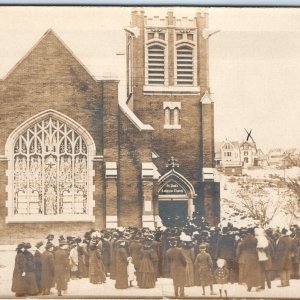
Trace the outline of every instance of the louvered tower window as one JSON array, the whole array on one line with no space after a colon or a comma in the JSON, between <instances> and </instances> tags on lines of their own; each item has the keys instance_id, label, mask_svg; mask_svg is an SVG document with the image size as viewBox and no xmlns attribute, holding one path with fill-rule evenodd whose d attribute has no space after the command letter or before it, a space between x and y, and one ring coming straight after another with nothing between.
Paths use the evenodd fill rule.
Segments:
<instances>
[{"instance_id":1,"label":"louvered tower window","mask_svg":"<svg viewBox=\"0 0 300 300\"><path fill-rule=\"evenodd\" d=\"M163 46L155 44L157 45L148 46L148 83L151 84L164 85L165 81L165 49Z\"/></svg>"},{"instance_id":2,"label":"louvered tower window","mask_svg":"<svg viewBox=\"0 0 300 300\"><path fill-rule=\"evenodd\" d=\"M177 48L177 54L176 58L177 64L177 85L193 85L193 48L185 45Z\"/></svg>"}]
</instances>

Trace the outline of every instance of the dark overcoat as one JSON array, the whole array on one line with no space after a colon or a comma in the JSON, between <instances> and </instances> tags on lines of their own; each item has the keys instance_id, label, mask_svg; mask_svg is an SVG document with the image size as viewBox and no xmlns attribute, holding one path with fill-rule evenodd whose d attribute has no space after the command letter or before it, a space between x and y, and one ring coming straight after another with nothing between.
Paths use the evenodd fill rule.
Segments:
<instances>
[{"instance_id":1,"label":"dark overcoat","mask_svg":"<svg viewBox=\"0 0 300 300\"><path fill-rule=\"evenodd\" d=\"M69 260L68 251L59 248L54 254L54 258L55 276L55 281L57 290L67 290L68 277L69 277L70 270L69 265L70 265Z\"/></svg>"},{"instance_id":2,"label":"dark overcoat","mask_svg":"<svg viewBox=\"0 0 300 300\"><path fill-rule=\"evenodd\" d=\"M281 236L276 243L275 248L275 252L273 266L274 270L282 271L283 270L290 270L291 268L291 256L292 242L292 238L288 236Z\"/></svg>"},{"instance_id":3,"label":"dark overcoat","mask_svg":"<svg viewBox=\"0 0 300 300\"><path fill-rule=\"evenodd\" d=\"M103 263L102 256L101 245L90 245L89 252L89 259L90 257L89 266L89 276L90 282L94 284L103 283L106 281L105 268Z\"/></svg>"},{"instance_id":4,"label":"dark overcoat","mask_svg":"<svg viewBox=\"0 0 300 300\"><path fill-rule=\"evenodd\" d=\"M240 255L244 256L243 257L244 263L244 267L243 282L245 282L246 283L248 287L258 287L261 285L262 275L261 268L258 260L257 245L257 239L251 235L249 235L240 243L239 248Z\"/></svg>"},{"instance_id":5,"label":"dark overcoat","mask_svg":"<svg viewBox=\"0 0 300 300\"><path fill-rule=\"evenodd\" d=\"M32 253L26 250L24 251L25 261L25 273L26 273L25 277L27 288L27 294L30 295L34 295L38 294L39 290L37 286L35 274L35 270L34 257Z\"/></svg>"},{"instance_id":6,"label":"dark overcoat","mask_svg":"<svg viewBox=\"0 0 300 300\"><path fill-rule=\"evenodd\" d=\"M42 253L38 250L36 250L34 257L35 271L35 275L37 286L39 290L40 292L41 290L41 284L42 262Z\"/></svg>"},{"instance_id":7,"label":"dark overcoat","mask_svg":"<svg viewBox=\"0 0 300 300\"><path fill-rule=\"evenodd\" d=\"M128 253L126 249L124 247L120 246L119 245L116 249L116 261L115 259L116 267L116 277L115 288L120 289L124 289L128 288L128 282L127 263Z\"/></svg>"},{"instance_id":8,"label":"dark overcoat","mask_svg":"<svg viewBox=\"0 0 300 300\"><path fill-rule=\"evenodd\" d=\"M198 270L200 285L205 286L213 284L214 279L213 270L213 263L212 259L210 255L204 251L201 251L197 256L195 262L196 269Z\"/></svg>"},{"instance_id":9,"label":"dark overcoat","mask_svg":"<svg viewBox=\"0 0 300 300\"><path fill-rule=\"evenodd\" d=\"M173 285L177 287L186 285L185 284L186 276L185 277L186 262L184 257L180 248L175 247L169 248L166 253L166 256L168 261L168 265L170 268L170 275L173 280Z\"/></svg>"},{"instance_id":10,"label":"dark overcoat","mask_svg":"<svg viewBox=\"0 0 300 300\"><path fill-rule=\"evenodd\" d=\"M158 258L156 253L152 248L148 248L146 249L142 249L141 252L141 257L137 280L138 282L138 286L141 288L154 288L156 279L156 271L155 266L158 262Z\"/></svg>"},{"instance_id":11,"label":"dark overcoat","mask_svg":"<svg viewBox=\"0 0 300 300\"><path fill-rule=\"evenodd\" d=\"M236 242L233 236L227 235L221 235L217 243L217 257L220 258L227 260L225 261L235 260L236 256Z\"/></svg>"},{"instance_id":12,"label":"dark overcoat","mask_svg":"<svg viewBox=\"0 0 300 300\"><path fill-rule=\"evenodd\" d=\"M142 248L143 248L141 243L137 241L132 241L129 246L130 251L130 255L132 258L132 262L134 265L136 270L140 269L139 268L141 257L141 252Z\"/></svg>"},{"instance_id":13,"label":"dark overcoat","mask_svg":"<svg viewBox=\"0 0 300 300\"><path fill-rule=\"evenodd\" d=\"M26 294L27 292L27 285L25 279L25 277L22 277L22 273L25 272L26 263L25 256L23 252L19 250L16 255L15 260L15 264L13 273L12 286L12 292L14 292L20 294Z\"/></svg>"},{"instance_id":14,"label":"dark overcoat","mask_svg":"<svg viewBox=\"0 0 300 300\"><path fill-rule=\"evenodd\" d=\"M46 251L43 252L41 256L42 267L41 278L41 288L42 290L49 289L52 287L54 287L54 257L52 252L46 250Z\"/></svg>"}]
</instances>

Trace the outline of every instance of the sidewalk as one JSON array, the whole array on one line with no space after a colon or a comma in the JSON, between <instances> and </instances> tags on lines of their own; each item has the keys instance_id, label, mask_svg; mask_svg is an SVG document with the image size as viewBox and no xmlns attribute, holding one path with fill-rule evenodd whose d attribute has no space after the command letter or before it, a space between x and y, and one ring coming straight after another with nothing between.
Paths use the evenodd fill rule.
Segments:
<instances>
[{"instance_id":1,"label":"sidewalk","mask_svg":"<svg viewBox=\"0 0 300 300\"><path fill-rule=\"evenodd\" d=\"M154 289L141 289L137 287L134 287L122 290L115 289L114 284L116 282L108 278L105 284L92 285L87 278L82 279L71 280L68 286L68 290L65 296L69 298L80 298L84 297L91 298L135 298L137 299L145 297L150 298L165 298L174 297L173 285L171 279L159 278ZM246 292L246 286L235 284L228 284L228 297L231 298L276 298L300 298L300 280L291 280L290 282L291 286L282 288L276 286L280 284L279 280L272 281L272 288L256 292ZM14 258L15 252L7 251L1 251L0 256L0 298L11 297L15 295L10 291L11 287L11 282L14 263ZM209 287L206 288L207 290L205 297L202 296L202 287L190 287L185 289L185 293L187 297L203 298L218 298L220 292L215 288L216 296L209 296ZM57 294L55 288L53 288L50 296L40 298L51 298L56 297ZM65 297L58 297L61 299Z\"/></svg>"}]
</instances>

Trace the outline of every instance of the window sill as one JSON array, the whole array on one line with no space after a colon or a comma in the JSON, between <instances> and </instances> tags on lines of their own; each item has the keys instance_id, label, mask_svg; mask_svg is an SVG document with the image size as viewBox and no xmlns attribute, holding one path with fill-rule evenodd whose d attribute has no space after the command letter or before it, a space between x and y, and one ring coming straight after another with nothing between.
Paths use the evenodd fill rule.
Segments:
<instances>
[{"instance_id":1,"label":"window sill","mask_svg":"<svg viewBox=\"0 0 300 300\"><path fill-rule=\"evenodd\" d=\"M143 90L144 94L200 94L200 86L168 86L150 85L144 85Z\"/></svg>"},{"instance_id":2,"label":"window sill","mask_svg":"<svg viewBox=\"0 0 300 300\"><path fill-rule=\"evenodd\" d=\"M41 215L16 215L14 216L10 216L6 217L6 223L38 223L59 222L95 222L95 218L94 216L86 215L59 215L55 216L51 215L45 216L46 215L39 216Z\"/></svg>"},{"instance_id":3,"label":"window sill","mask_svg":"<svg viewBox=\"0 0 300 300\"><path fill-rule=\"evenodd\" d=\"M164 125L164 129L181 129L181 125Z\"/></svg>"}]
</instances>

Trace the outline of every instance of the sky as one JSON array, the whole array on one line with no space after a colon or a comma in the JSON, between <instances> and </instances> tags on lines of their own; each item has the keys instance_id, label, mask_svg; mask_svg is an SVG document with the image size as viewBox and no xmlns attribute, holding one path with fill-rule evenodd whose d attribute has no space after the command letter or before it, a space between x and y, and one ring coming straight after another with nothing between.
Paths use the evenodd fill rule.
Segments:
<instances>
[{"instance_id":1,"label":"sky","mask_svg":"<svg viewBox=\"0 0 300 300\"><path fill-rule=\"evenodd\" d=\"M221 30L209 39L209 71L211 95L215 103L215 141L221 141L226 138L230 140L242 140L246 138L245 128L252 131L252 135L258 147L267 152L270 148L281 147L285 149L296 147L300 149L300 132L299 128L300 104L300 8L208 8L210 30ZM0 7L0 78L4 78L11 68L17 63L48 29L52 28L96 79L119 79L119 101L125 101L126 74L125 55L125 36L124 27L129 25L131 8L121 7ZM175 16L194 17L197 8L173 7ZM147 16L159 15L164 18L168 8L155 8L146 7L145 12Z\"/></svg>"}]
</instances>

